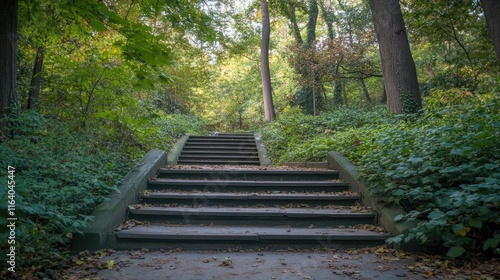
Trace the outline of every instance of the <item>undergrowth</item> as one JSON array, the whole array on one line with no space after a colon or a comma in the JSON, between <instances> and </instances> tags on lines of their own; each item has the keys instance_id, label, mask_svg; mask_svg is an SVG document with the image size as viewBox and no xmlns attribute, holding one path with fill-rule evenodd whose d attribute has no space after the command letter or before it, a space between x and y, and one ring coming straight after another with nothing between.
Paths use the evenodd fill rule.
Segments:
<instances>
[{"instance_id":1,"label":"undergrowth","mask_svg":"<svg viewBox=\"0 0 500 280\"><path fill-rule=\"evenodd\" d=\"M294 112L294 116L285 115L275 123L270 124L262 129L263 138L274 162L325 160L328 152L334 150L341 152L357 165L363 179L367 182L377 199L386 204L400 204L408 214L396 217L396 222L406 220L413 221L415 225L408 233L392 238L389 242L409 242L416 239L424 248L434 252L443 252L452 258L480 251L487 255L500 255L500 141L500 100L494 95L476 96L464 89L454 89L445 91L436 91L425 99L425 112L421 115L410 115L390 117L379 108L365 112L356 107L351 115L348 108L316 117L304 116ZM336 119L340 123L333 126L325 125L324 119Z\"/></svg>"},{"instance_id":2,"label":"undergrowth","mask_svg":"<svg viewBox=\"0 0 500 280\"><path fill-rule=\"evenodd\" d=\"M15 214L18 219L16 223L16 238L17 258L16 271L34 270L30 274L33 279L47 277L47 269L57 266L57 262L67 255L72 233L77 232L92 220L91 213L99 203L105 201L108 194L118 189L120 181L135 163L149 150L155 148L168 151L177 138L185 133L203 131L204 123L197 117L178 115L170 115L158 110L150 111L141 118L120 118L111 116L91 120L95 125L82 127L80 123L59 120L49 116L45 117L34 111L18 111L7 119L9 126L0 140L0 164L3 174L0 174L0 185L7 186L8 166L15 167L14 179L15 183ZM7 199L2 199L0 209L1 213L7 213ZM7 188L1 187L0 197L8 198ZM0 218L0 227L6 228L6 218L3 214ZM0 239L7 240L8 233L2 229ZM13 246L5 241L2 245L2 252L7 252L6 246Z\"/></svg>"}]
</instances>

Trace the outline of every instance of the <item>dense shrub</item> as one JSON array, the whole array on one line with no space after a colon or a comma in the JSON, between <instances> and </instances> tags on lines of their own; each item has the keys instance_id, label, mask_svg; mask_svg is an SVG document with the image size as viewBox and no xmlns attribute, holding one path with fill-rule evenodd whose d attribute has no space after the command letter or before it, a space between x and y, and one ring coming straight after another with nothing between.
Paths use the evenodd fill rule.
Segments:
<instances>
[{"instance_id":1,"label":"dense shrub","mask_svg":"<svg viewBox=\"0 0 500 280\"><path fill-rule=\"evenodd\" d=\"M16 265L18 269L41 265L48 266L67 252L66 247L70 240L70 234L77 231L92 219L91 214L94 208L106 199L106 195L110 193L138 159L150 149L155 148L168 150L176 138L186 133L203 131L203 122L198 118L189 116L169 115L157 110L141 119L135 118L122 118L118 121L111 118L94 120L95 126L82 127L76 124L43 117L32 111L12 115L8 120L10 125L0 145L0 167L3 173L0 177L0 185L7 186L8 165L15 167L15 188L16 216L18 216L16 241L22 262ZM7 188L1 187L0 197L7 198ZM2 215L0 219L0 227L6 228L6 218ZM6 213L6 200L3 200L0 209L1 213ZM2 231L0 238L7 240L5 231ZM110 124L120 124L113 128Z\"/></svg>"},{"instance_id":2,"label":"dense shrub","mask_svg":"<svg viewBox=\"0 0 500 280\"><path fill-rule=\"evenodd\" d=\"M96 120L100 127L95 133L99 133L99 137L103 142L113 143L119 147L124 153L140 157L147 151L156 148L168 151L177 138L187 133L201 133L205 131L205 122L199 117L191 115L185 115L179 114L175 115L169 114L149 104L141 104L132 109L135 112L130 112L123 110L123 112L106 111L98 114Z\"/></svg>"},{"instance_id":3,"label":"dense shrub","mask_svg":"<svg viewBox=\"0 0 500 280\"><path fill-rule=\"evenodd\" d=\"M427 100L427 112L423 118L414 123L403 123L388 129L377 135L367 149L371 152L363 154L361 158L361 166L362 175L373 188L375 194L388 203L400 203L409 213L396 219L416 220L417 226L406 235L395 237L393 241L416 239L426 246L436 248L440 247L447 248L449 256L458 256L469 250L483 249L491 252L498 247L500 240L500 155L500 135L499 99L493 99L482 102L476 97L468 96L465 102L456 102L453 106L445 105L432 97ZM442 100L444 94L440 93L435 96ZM451 98L457 98L454 93Z\"/></svg>"},{"instance_id":4,"label":"dense shrub","mask_svg":"<svg viewBox=\"0 0 500 280\"><path fill-rule=\"evenodd\" d=\"M352 129L368 126L375 127L379 125L394 123L396 120L387 114L385 106L378 106L374 107L340 107L332 112L323 113L316 117L303 114L298 108L290 108L275 122L269 123L264 127L260 131L266 142L266 146L271 159L276 163L296 160L305 161L324 160L328 151L340 141L347 145L359 146L357 132ZM364 129L369 133L373 129Z\"/></svg>"},{"instance_id":5,"label":"dense shrub","mask_svg":"<svg viewBox=\"0 0 500 280\"><path fill-rule=\"evenodd\" d=\"M335 127L345 127L327 134L323 133L324 123L322 117L285 116L275 124L267 126L263 131L268 149L277 162L288 161L324 160L328 151L337 150L344 154L359 166L363 179L367 181L373 192L380 201L389 204L400 204L409 212L405 215L397 216L397 220L413 220L418 224L405 235L395 237L391 241L403 241L417 240L425 247L435 249L441 248L450 256L457 257L468 251L483 250L490 253L499 253L500 235L500 143L500 100L492 95L476 96L464 89L453 89L445 91L436 91L425 99L425 114L418 116L398 116L390 119L377 109L365 118L343 112L331 113L339 118ZM354 121L348 116L355 116Z\"/></svg>"}]
</instances>

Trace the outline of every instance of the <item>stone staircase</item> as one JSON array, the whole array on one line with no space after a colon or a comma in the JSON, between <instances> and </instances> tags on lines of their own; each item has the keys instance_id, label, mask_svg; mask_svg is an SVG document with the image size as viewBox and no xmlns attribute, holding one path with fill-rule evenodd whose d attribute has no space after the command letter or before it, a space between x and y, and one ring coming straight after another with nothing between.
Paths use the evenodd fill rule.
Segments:
<instances>
[{"instance_id":1,"label":"stone staircase","mask_svg":"<svg viewBox=\"0 0 500 280\"><path fill-rule=\"evenodd\" d=\"M178 164L210 164L233 165L243 164L248 165L260 165L257 147L255 140L254 134L218 134L211 136L189 136L183 148L178 160Z\"/></svg>"},{"instance_id":2,"label":"stone staircase","mask_svg":"<svg viewBox=\"0 0 500 280\"><path fill-rule=\"evenodd\" d=\"M256 248L279 249L302 248L310 249L326 247L333 248L360 247L381 244L390 236L377 226L377 214L359 204L360 195L349 190L349 184L338 180L338 172L330 170L254 166L259 164L255 143L249 135L222 134L215 137L190 136L179 157L178 164L159 169L156 177L149 180L147 189L140 194L140 203L128 207L128 220L110 236L108 246L117 249L161 248L204 249Z\"/></svg>"}]
</instances>

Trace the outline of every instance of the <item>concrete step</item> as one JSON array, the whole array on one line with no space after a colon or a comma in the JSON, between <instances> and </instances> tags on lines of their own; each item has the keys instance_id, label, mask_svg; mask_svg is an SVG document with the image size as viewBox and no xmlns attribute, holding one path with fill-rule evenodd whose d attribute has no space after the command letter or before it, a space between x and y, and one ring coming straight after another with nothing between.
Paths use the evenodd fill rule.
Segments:
<instances>
[{"instance_id":1,"label":"concrete step","mask_svg":"<svg viewBox=\"0 0 500 280\"><path fill-rule=\"evenodd\" d=\"M263 181L314 181L338 179L339 175L338 171L332 170L273 170L264 168L258 169L247 169L221 170L194 169L188 170L171 168L173 169L159 169L157 176L159 178L171 178L194 179L230 180L240 180Z\"/></svg>"},{"instance_id":2,"label":"concrete step","mask_svg":"<svg viewBox=\"0 0 500 280\"><path fill-rule=\"evenodd\" d=\"M198 165L202 164L209 165L260 165L260 161L247 161L227 160L178 160L177 163L183 165Z\"/></svg>"},{"instance_id":3,"label":"concrete step","mask_svg":"<svg viewBox=\"0 0 500 280\"><path fill-rule=\"evenodd\" d=\"M340 195L318 194L280 194L258 193L215 193L161 192L146 192L141 197L141 203L150 205L157 204L175 204L179 206L206 206L223 205L227 207L249 206L260 205L272 206L281 205L294 204L317 206L335 205L348 206L354 205L360 199L359 195Z\"/></svg>"},{"instance_id":4,"label":"concrete step","mask_svg":"<svg viewBox=\"0 0 500 280\"><path fill-rule=\"evenodd\" d=\"M211 136L205 135L190 135L189 138L253 138L251 139L255 138L255 135L252 133L219 133L219 134Z\"/></svg>"},{"instance_id":5,"label":"concrete step","mask_svg":"<svg viewBox=\"0 0 500 280\"><path fill-rule=\"evenodd\" d=\"M178 248L187 249L225 249L231 247L238 247L242 249L262 247L274 249L305 248L309 249L316 248L359 248L381 244L389 237L387 234L358 229L332 228L292 228L258 227L210 226L172 226L151 225L147 226L138 226L113 233L112 238L113 248L122 249L139 249L143 248L160 249Z\"/></svg>"},{"instance_id":6,"label":"concrete step","mask_svg":"<svg viewBox=\"0 0 500 280\"><path fill-rule=\"evenodd\" d=\"M194 160L192 159L201 160L207 159L210 160L217 160L215 159L228 160L249 161L253 161L258 160L258 155L239 155L235 153L231 154L226 154L219 156L209 155L203 154L205 155L195 154L186 154L182 152L179 157L180 160Z\"/></svg>"},{"instance_id":7,"label":"concrete step","mask_svg":"<svg viewBox=\"0 0 500 280\"><path fill-rule=\"evenodd\" d=\"M239 147L229 146L207 146L209 147L202 145L185 145L182 151L191 151L204 150L219 151L223 151L227 150L232 151L245 151L247 150L252 151L256 151L256 147L244 146Z\"/></svg>"},{"instance_id":8,"label":"concrete step","mask_svg":"<svg viewBox=\"0 0 500 280\"><path fill-rule=\"evenodd\" d=\"M209 137L205 138L188 138L187 143L237 143L255 143L255 139L251 138L226 138L212 137Z\"/></svg>"},{"instance_id":9,"label":"concrete step","mask_svg":"<svg viewBox=\"0 0 500 280\"><path fill-rule=\"evenodd\" d=\"M215 146L219 146L238 147L256 147L256 146L255 142L239 142L231 141L227 142L209 141L189 141L189 140L185 143L184 147L188 146L210 146L210 147Z\"/></svg>"},{"instance_id":10,"label":"concrete step","mask_svg":"<svg viewBox=\"0 0 500 280\"><path fill-rule=\"evenodd\" d=\"M306 191L313 192L324 192L347 191L349 187L348 183L336 181L254 181L222 180L193 180L171 179L156 179L148 181L148 188L152 190L172 189L175 190L195 190L217 192L228 192L245 191L249 192L254 191L282 191L293 192L291 191L302 192Z\"/></svg>"},{"instance_id":11,"label":"concrete step","mask_svg":"<svg viewBox=\"0 0 500 280\"><path fill-rule=\"evenodd\" d=\"M160 223L181 223L185 224L200 223L212 223L228 225L276 226L283 226L293 224L294 227L307 227L312 224L316 226L351 226L359 224L375 224L376 214L372 212L364 213L357 213L342 209L325 209L281 208L236 208L226 207L222 208L206 207L187 208L175 207L152 207L137 205L129 207L129 218L140 221L144 221Z\"/></svg>"},{"instance_id":12,"label":"concrete step","mask_svg":"<svg viewBox=\"0 0 500 280\"><path fill-rule=\"evenodd\" d=\"M225 150L219 151L215 151L208 149L206 150L198 150L194 151L190 150L186 151L182 151L183 156L184 155L192 155L190 154L197 155L214 155L218 156L231 155L235 155L235 154L239 155L252 156L257 156L259 152L252 150L243 150L233 151L229 150L229 151Z\"/></svg>"}]
</instances>

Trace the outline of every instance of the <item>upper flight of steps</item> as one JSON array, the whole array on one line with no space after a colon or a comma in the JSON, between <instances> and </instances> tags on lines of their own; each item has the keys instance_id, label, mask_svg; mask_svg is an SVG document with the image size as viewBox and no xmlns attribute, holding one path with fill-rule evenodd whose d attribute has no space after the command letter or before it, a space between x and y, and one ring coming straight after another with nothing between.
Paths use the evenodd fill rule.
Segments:
<instances>
[{"instance_id":1,"label":"upper flight of steps","mask_svg":"<svg viewBox=\"0 0 500 280\"><path fill-rule=\"evenodd\" d=\"M334 248L360 247L382 244L389 237L381 228L377 227L377 214L359 204L359 194L350 191L348 184L338 180L338 172L331 170L288 169L273 167L232 166L193 166L178 165L164 167L158 171L157 177L150 180L147 189L140 194L140 204L129 206L128 215L129 219L112 235L110 247L117 249L138 249L142 248L165 249L254 249L259 248L276 249L305 248L310 249L327 247Z\"/></svg>"},{"instance_id":2,"label":"upper flight of steps","mask_svg":"<svg viewBox=\"0 0 500 280\"><path fill-rule=\"evenodd\" d=\"M189 136L182 150L177 162L179 164L229 164L236 165L240 164L251 165L260 165L259 157L255 140L254 134L218 134L211 136Z\"/></svg>"}]
</instances>

